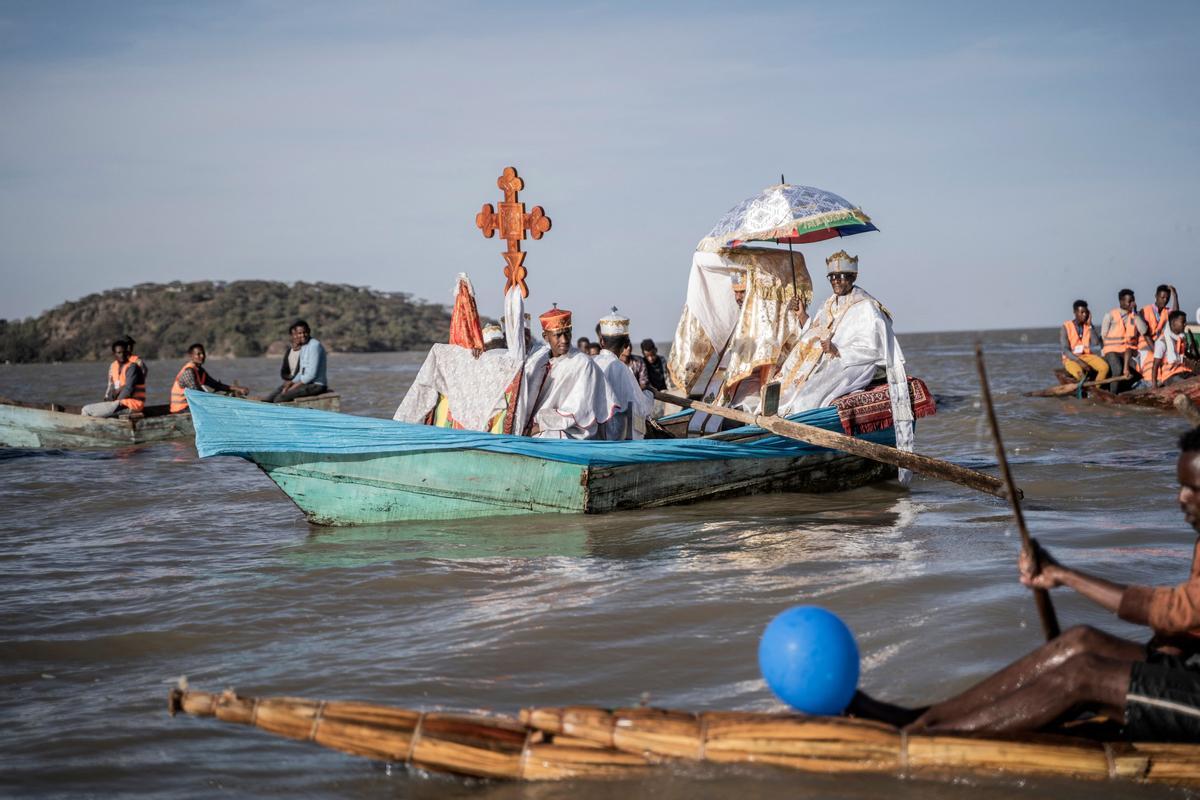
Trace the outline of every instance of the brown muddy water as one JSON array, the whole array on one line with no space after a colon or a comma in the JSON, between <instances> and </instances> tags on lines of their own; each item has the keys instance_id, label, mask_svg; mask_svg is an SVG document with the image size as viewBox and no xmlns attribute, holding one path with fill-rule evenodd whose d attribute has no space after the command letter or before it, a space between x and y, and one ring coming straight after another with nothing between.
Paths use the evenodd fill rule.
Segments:
<instances>
[{"instance_id":1,"label":"brown muddy water","mask_svg":"<svg viewBox=\"0 0 1200 800\"><path fill-rule=\"evenodd\" d=\"M839 613L856 633L864 658L862 688L889 700L917 703L943 698L1040 643L1031 595L1016 582L1017 539L1002 501L920 477L908 493L885 486L826 496L778 495L596 517L542 516L336 529L314 528L256 467L233 457L198 461L191 443L95 452L0 451L0 795L578 798L613 796L983 798L1011 797L1184 797L1166 788L997 777L938 781L854 776L815 776L768 768L677 766L633 783L509 784L428 776L209 720L166 716L166 691L183 674L195 688L379 702L414 708L514 712L526 705L650 703L688 709L779 709L756 670L756 646L761 630L774 615L795 603L818 603ZM1064 561L1123 581L1168 583L1185 578L1193 540L1175 501L1175 440L1185 427L1176 416L1020 398L1019 391L1044 384L1057 361L1054 332L995 332L985 337L998 409L1032 530ZM925 334L902 337L912 373L924 377L943 402L938 415L918 423L918 449L974 467L991 468L990 444L978 407L970 334ZM421 360L417 354L332 355L329 375L350 413L390 416ZM0 395L71 402L96 400L105 380L105 364L0 366ZM213 374L266 391L276 382L276 359L210 361ZM1087 622L1130 636L1142 633L1061 590L1055 596L1064 625ZM164 401L176 363L151 362L151 398Z\"/></svg>"}]
</instances>

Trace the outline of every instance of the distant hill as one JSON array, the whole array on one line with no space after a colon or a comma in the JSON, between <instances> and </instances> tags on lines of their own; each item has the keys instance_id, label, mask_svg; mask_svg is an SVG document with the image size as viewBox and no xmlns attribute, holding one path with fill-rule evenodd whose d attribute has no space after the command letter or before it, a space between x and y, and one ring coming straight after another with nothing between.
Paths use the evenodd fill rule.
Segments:
<instances>
[{"instance_id":1,"label":"distant hill","mask_svg":"<svg viewBox=\"0 0 1200 800\"><path fill-rule=\"evenodd\" d=\"M35 362L109 359L111 341L124 333L135 338L137 352L145 358L172 358L181 356L192 342L203 342L211 356L257 356L282 351L291 321L301 317L310 323L315 337L332 351L371 352L413 349L448 339L450 313L446 306L413 300L410 295L339 284L247 280L230 282L146 283L129 288L113 289L63 304L35 318L14 321L0 320L0 361Z\"/></svg>"}]
</instances>

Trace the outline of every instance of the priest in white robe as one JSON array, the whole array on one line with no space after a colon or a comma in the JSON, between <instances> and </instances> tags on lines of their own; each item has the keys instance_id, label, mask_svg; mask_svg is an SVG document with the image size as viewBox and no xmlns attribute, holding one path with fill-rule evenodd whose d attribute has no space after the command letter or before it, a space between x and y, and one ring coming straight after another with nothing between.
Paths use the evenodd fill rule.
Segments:
<instances>
[{"instance_id":1,"label":"priest in white robe","mask_svg":"<svg viewBox=\"0 0 1200 800\"><path fill-rule=\"evenodd\" d=\"M614 305L611 315L599 320L600 352L592 361L602 370L619 405L618 409L609 420L600 426L600 438L611 441L622 441L643 438L645 429L644 420L653 413L653 397L649 392L642 390L630 367L619 359L619 353L631 344L629 336L629 319L618 314Z\"/></svg>"},{"instance_id":2,"label":"priest in white robe","mask_svg":"<svg viewBox=\"0 0 1200 800\"><path fill-rule=\"evenodd\" d=\"M812 318L805 322L798 344L792 350L779 371L781 387L779 414L785 416L829 405L837 398L870 385L879 366L886 370L898 449L912 452L913 445L913 418L902 351L893 331L890 312L870 294L855 284L858 274L858 259L842 250L827 258L827 273L833 293ZM906 484L910 476L907 470L900 470L900 480Z\"/></svg>"},{"instance_id":3,"label":"priest in white robe","mask_svg":"<svg viewBox=\"0 0 1200 800\"><path fill-rule=\"evenodd\" d=\"M599 438L601 424L608 422L620 405L602 372L592 359L572 346L572 312L555 307L539 316L548 350L546 362L530 375L530 414L526 435L542 438L591 439Z\"/></svg>"}]
</instances>

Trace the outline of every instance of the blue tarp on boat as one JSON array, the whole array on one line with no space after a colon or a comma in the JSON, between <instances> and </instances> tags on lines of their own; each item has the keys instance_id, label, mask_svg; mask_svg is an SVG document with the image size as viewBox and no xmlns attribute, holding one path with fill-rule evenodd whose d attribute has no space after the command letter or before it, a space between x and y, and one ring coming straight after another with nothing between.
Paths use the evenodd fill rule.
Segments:
<instances>
[{"instance_id":1,"label":"blue tarp on boat","mask_svg":"<svg viewBox=\"0 0 1200 800\"><path fill-rule=\"evenodd\" d=\"M291 452L345 454L392 454L472 450L519 455L587 466L612 466L643 463L798 456L818 452L824 449L774 435L744 443L694 439L661 439L623 442L552 440L449 429L346 414L253 402L188 389L187 394L196 433L196 444L200 457L223 455L243 456L257 452ZM829 430L843 432L835 408L826 407L796 415L789 419ZM858 437L894 446L894 433L889 429ZM739 431L753 434L762 430L749 425Z\"/></svg>"}]
</instances>

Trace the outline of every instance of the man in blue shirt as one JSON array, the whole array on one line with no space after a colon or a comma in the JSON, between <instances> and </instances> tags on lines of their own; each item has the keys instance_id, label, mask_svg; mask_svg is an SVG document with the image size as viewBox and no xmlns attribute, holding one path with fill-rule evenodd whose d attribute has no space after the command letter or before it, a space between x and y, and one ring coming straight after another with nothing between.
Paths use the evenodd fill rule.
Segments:
<instances>
[{"instance_id":1,"label":"man in blue shirt","mask_svg":"<svg viewBox=\"0 0 1200 800\"><path fill-rule=\"evenodd\" d=\"M282 385L263 399L267 402L289 402L298 398L321 394L328 391L326 373L326 351L319 341L311 337L310 327L306 321L298 320L290 326L291 348L285 355L281 367L281 378L285 381Z\"/></svg>"}]
</instances>

